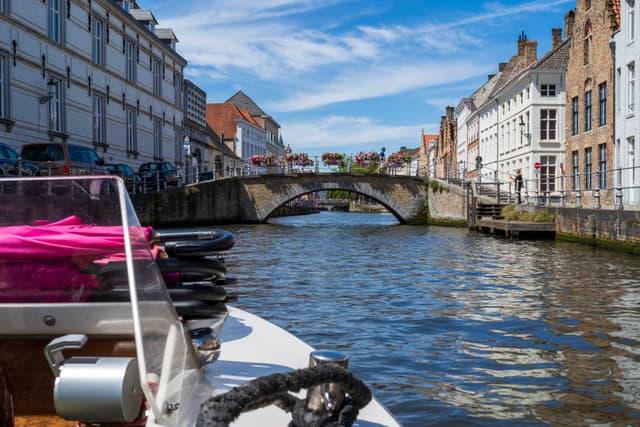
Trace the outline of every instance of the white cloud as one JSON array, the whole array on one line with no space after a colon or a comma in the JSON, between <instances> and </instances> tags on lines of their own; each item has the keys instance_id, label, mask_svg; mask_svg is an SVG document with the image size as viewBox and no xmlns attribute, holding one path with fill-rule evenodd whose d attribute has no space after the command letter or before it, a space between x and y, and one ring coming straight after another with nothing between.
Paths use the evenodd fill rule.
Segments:
<instances>
[{"instance_id":1,"label":"white cloud","mask_svg":"<svg viewBox=\"0 0 640 427\"><path fill-rule=\"evenodd\" d=\"M320 149L339 145L353 148L353 152L360 151L366 144L387 144L398 140L398 145L418 146L420 142L421 129L437 129L439 125L429 124L416 124L391 126L374 122L371 118L360 117L328 116L302 122L284 123L282 128L286 130L286 141L296 150L302 150Z\"/></svg>"},{"instance_id":2,"label":"white cloud","mask_svg":"<svg viewBox=\"0 0 640 427\"><path fill-rule=\"evenodd\" d=\"M352 70L324 84L319 84L305 92L300 92L289 98L279 102L272 103L267 107L275 111L284 112L307 110L335 103L367 99L398 94L431 86L463 80L477 76L483 67L463 60L450 63L439 62L408 64L396 66L380 66L376 68L367 70Z\"/></svg>"}]
</instances>

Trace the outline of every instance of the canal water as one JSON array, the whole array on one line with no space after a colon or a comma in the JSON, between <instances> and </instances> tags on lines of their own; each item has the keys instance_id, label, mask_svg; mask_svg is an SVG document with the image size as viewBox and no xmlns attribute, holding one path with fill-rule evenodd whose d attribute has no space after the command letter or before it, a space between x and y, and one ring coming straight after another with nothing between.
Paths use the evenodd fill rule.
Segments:
<instances>
[{"instance_id":1,"label":"canal water","mask_svg":"<svg viewBox=\"0 0 640 427\"><path fill-rule=\"evenodd\" d=\"M226 227L236 235L237 244L227 257L229 274L241 279L231 290L241 294L235 305L267 318L317 348L338 349L351 355L351 367L373 390L374 394L404 426L505 426L582 425L605 426L640 425L640 258L575 244L550 241L509 241L459 229L399 225L392 215L324 212L314 215L278 218L263 225Z\"/></svg>"}]
</instances>

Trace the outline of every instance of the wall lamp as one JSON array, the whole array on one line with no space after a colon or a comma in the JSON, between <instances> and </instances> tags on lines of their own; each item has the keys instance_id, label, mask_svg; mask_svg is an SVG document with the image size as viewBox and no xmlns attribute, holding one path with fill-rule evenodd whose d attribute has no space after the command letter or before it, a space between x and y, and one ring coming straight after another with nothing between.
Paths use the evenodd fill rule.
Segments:
<instances>
[{"instance_id":1,"label":"wall lamp","mask_svg":"<svg viewBox=\"0 0 640 427\"><path fill-rule=\"evenodd\" d=\"M520 130L520 132L522 136L527 136L528 138L528 133L525 132L527 124L524 121L522 116L521 115L519 124Z\"/></svg>"},{"instance_id":2,"label":"wall lamp","mask_svg":"<svg viewBox=\"0 0 640 427\"><path fill-rule=\"evenodd\" d=\"M52 78L51 77L47 83L47 87L48 91L46 96L42 96L38 99L40 104L45 104L56 95L57 82Z\"/></svg>"}]
</instances>

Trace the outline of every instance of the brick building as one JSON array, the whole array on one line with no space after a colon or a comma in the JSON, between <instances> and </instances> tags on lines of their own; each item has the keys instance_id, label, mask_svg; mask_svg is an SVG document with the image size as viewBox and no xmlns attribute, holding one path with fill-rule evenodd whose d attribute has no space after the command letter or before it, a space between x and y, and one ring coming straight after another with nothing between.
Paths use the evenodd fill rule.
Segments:
<instances>
[{"instance_id":1,"label":"brick building","mask_svg":"<svg viewBox=\"0 0 640 427\"><path fill-rule=\"evenodd\" d=\"M445 115L441 117L440 128L439 134L435 148L434 160L435 164L435 172L437 178L444 178L450 176L455 176L456 172L457 154L457 122L454 116L454 107L447 105Z\"/></svg>"},{"instance_id":2,"label":"brick building","mask_svg":"<svg viewBox=\"0 0 640 427\"><path fill-rule=\"evenodd\" d=\"M612 190L614 182L613 170L614 124L614 57L609 43L620 24L620 0L578 0L575 11L568 12L565 16L565 33L571 40L566 78L567 107L566 112L566 167L563 174L568 177L565 187L569 202L575 202L577 193L581 195L583 203L592 204L595 190L600 189L601 204L613 205L613 194Z\"/></svg>"}]
</instances>

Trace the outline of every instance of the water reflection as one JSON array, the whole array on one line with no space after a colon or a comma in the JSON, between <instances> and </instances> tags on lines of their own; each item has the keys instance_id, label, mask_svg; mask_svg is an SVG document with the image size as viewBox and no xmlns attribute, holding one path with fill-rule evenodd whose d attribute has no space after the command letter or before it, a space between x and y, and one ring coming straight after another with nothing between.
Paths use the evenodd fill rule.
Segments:
<instances>
[{"instance_id":1,"label":"water reflection","mask_svg":"<svg viewBox=\"0 0 640 427\"><path fill-rule=\"evenodd\" d=\"M583 246L550 241L506 241L455 229L398 226L392 215L325 213L303 217L280 218L267 225L232 227L239 243L228 258L229 269L241 279L238 305L270 319L318 348L333 348L351 353L353 370L374 388L374 392L405 426L446 425L640 425L640 287L638 258Z\"/></svg>"}]
</instances>

